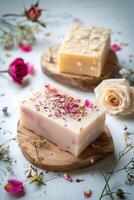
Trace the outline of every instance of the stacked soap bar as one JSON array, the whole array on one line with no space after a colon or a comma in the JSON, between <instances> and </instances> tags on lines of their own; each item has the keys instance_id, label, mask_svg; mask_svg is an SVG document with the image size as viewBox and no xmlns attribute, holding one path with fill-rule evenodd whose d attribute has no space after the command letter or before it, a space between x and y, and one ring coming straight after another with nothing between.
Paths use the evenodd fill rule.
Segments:
<instances>
[{"instance_id":1,"label":"stacked soap bar","mask_svg":"<svg viewBox=\"0 0 134 200\"><path fill-rule=\"evenodd\" d=\"M61 46L59 51L58 62L58 66L59 72L69 73L73 74L88 75L96 77L99 77L101 74L109 52L110 48L110 30L108 29L93 27L88 27L77 25L73 25L70 30L66 36Z\"/></svg>"},{"instance_id":2,"label":"stacked soap bar","mask_svg":"<svg viewBox=\"0 0 134 200\"><path fill-rule=\"evenodd\" d=\"M105 111L97 105L91 101L87 100L86 101L75 94L56 85L52 83L48 83L40 90L35 92L22 102L20 106L20 124L25 127L44 137L54 143L61 148L70 152L74 155L77 156L92 142L102 133L104 129L105 119Z\"/></svg>"}]
</instances>

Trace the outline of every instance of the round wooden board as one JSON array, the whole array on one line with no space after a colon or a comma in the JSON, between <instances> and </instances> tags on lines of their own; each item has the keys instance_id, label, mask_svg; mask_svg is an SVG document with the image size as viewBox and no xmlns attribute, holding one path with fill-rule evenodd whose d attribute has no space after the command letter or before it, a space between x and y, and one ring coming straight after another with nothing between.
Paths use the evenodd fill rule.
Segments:
<instances>
[{"instance_id":1,"label":"round wooden board","mask_svg":"<svg viewBox=\"0 0 134 200\"><path fill-rule=\"evenodd\" d=\"M59 47L61 45L55 45L54 47L50 48L42 55L41 60L41 64L42 70L45 74L49 76L53 79L58 81L66 85L71 86L84 91L93 91L93 90L102 80L114 77L117 73L118 72L117 57L115 53L111 50L110 50L106 64L105 64L103 72L101 76L99 77L86 76L69 74L65 73L59 73L57 69L57 59Z\"/></svg>"},{"instance_id":2,"label":"round wooden board","mask_svg":"<svg viewBox=\"0 0 134 200\"><path fill-rule=\"evenodd\" d=\"M84 152L78 157L75 157L70 153L61 149L57 146L51 142L47 140L46 144L45 144L38 149L38 153L37 155L37 150L34 145L35 141L40 140L40 136L29 130L19 124L18 125L17 130L20 147L24 155L29 162L38 167L42 169L45 169L55 171L68 171L77 170L82 168L87 167L104 158L110 155L113 151L114 150L112 138L108 128L105 128L105 130L102 134L95 142L88 146Z\"/></svg>"}]
</instances>

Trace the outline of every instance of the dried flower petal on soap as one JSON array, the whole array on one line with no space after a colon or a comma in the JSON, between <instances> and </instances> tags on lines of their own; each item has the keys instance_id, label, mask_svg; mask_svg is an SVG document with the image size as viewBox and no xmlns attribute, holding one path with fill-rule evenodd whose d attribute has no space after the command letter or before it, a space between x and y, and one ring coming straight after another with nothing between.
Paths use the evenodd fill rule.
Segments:
<instances>
[{"instance_id":1,"label":"dried flower petal on soap","mask_svg":"<svg viewBox=\"0 0 134 200\"><path fill-rule=\"evenodd\" d=\"M66 173L64 173L63 178L68 181L71 182L73 182L72 177Z\"/></svg>"},{"instance_id":2,"label":"dried flower petal on soap","mask_svg":"<svg viewBox=\"0 0 134 200\"><path fill-rule=\"evenodd\" d=\"M93 103L91 101L87 100L86 99L84 105L89 108L93 108Z\"/></svg>"},{"instance_id":3,"label":"dried flower petal on soap","mask_svg":"<svg viewBox=\"0 0 134 200\"><path fill-rule=\"evenodd\" d=\"M65 114L67 117L67 115L79 121L81 118L87 115L86 109L84 105L81 105L81 100L68 95L63 93L55 88L54 88L51 86L46 84L45 87L45 96L46 100L44 103L44 98L41 99L37 97L38 98L38 101L42 111L46 109L43 108L48 108L50 109L47 109L48 115L48 117L57 118L63 118L61 119L65 120ZM37 104L35 102L35 107ZM36 102L37 100L35 101Z\"/></svg>"}]
</instances>

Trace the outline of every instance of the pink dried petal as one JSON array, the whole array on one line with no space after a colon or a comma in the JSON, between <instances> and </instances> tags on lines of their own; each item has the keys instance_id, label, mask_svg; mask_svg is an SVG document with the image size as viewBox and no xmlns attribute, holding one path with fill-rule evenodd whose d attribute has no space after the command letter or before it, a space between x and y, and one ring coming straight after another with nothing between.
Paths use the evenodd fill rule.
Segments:
<instances>
[{"instance_id":1,"label":"pink dried petal","mask_svg":"<svg viewBox=\"0 0 134 200\"><path fill-rule=\"evenodd\" d=\"M28 69L28 73L32 75L36 74L35 73L35 71L33 65L32 65L29 63L27 63Z\"/></svg>"},{"instance_id":2,"label":"pink dried petal","mask_svg":"<svg viewBox=\"0 0 134 200\"><path fill-rule=\"evenodd\" d=\"M11 194L15 196L20 196L24 195L24 187L22 182L16 179L9 179L5 186L4 187L5 190Z\"/></svg>"},{"instance_id":3,"label":"pink dried petal","mask_svg":"<svg viewBox=\"0 0 134 200\"><path fill-rule=\"evenodd\" d=\"M46 83L45 88L48 93L57 93L57 89L49 86L49 84L48 86Z\"/></svg>"},{"instance_id":4,"label":"pink dried petal","mask_svg":"<svg viewBox=\"0 0 134 200\"><path fill-rule=\"evenodd\" d=\"M84 107L93 108L93 103L91 101L87 100L86 99L84 104L86 106Z\"/></svg>"},{"instance_id":5,"label":"pink dried petal","mask_svg":"<svg viewBox=\"0 0 134 200\"><path fill-rule=\"evenodd\" d=\"M28 44L26 44L20 43L19 45L20 49L24 52L28 52L32 51L32 46Z\"/></svg>"},{"instance_id":6,"label":"pink dried petal","mask_svg":"<svg viewBox=\"0 0 134 200\"><path fill-rule=\"evenodd\" d=\"M70 182L73 182L72 177L66 173L63 175L63 177L64 179Z\"/></svg>"},{"instance_id":7,"label":"pink dried petal","mask_svg":"<svg viewBox=\"0 0 134 200\"><path fill-rule=\"evenodd\" d=\"M78 179L80 178L76 179L76 181L77 183L85 181L84 179Z\"/></svg>"},{"instance_id":8,"label":"pink dried petal","mask_svg":"<svg viewBox=\"0 0 134 200\"><path fill-rule=\"evenodd\" d=\"M113 44L111 47L111 49L115 52L117 52L121 50L122 49L120 45L116 44Z\"/></svg>"},{"instance_id":9,"label":"pink dried petal","mask_svg":"<svg viewBox=\"0 0 134 200\"><path fill-rule=\"evenodd\" d=\"M92 193L92 191L91 190L88 190L84 191L84 197L88 198L91 197Z\"/></svg>"}]
</instances>

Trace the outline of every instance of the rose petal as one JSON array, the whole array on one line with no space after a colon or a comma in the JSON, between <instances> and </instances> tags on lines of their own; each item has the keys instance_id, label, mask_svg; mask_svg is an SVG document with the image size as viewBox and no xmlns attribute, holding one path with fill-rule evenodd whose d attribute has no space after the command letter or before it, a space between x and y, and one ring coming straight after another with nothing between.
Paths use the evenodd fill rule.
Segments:
<instances>
[{"instance_id":1,"label":"rose petal","mask_svg":"<svg viewBox=\"0 0 134 200\"><path fill-rule=\"evenodd\" d=\"M22 182L16 179L9 179L7 183L6 185L5 183L4 189L11 194L15 196L20 196L24 194L24 187Z\"/></svg>"},{"instance_id":2,"label":"rose petal","mask_svg":"<svg viewBox=\"0 0 134 200\"><path fill-rule=\"evenodd\" d=\"M72 177L66 173L63 175L63 177L64 179L70 182L73 182Z\"/></svg>"},{"instance_id":3,"label":"rose petal","mask_svg":"<svg viewBox=\"0 0 134 200\"><path fill-rule=\"evenodd\" d=\"M32 75L36 74L35 73L35 71L33 65L32 65L29 63L27 63L28 69L28 73Z\"/></svg>"},{"instance_id":4,"label":"rose petal","mask_svg":"<svg viewBox=\"0 0 134 200\"><path fill-rule=\"evenodd\" d=\"M32 50L32 46L28 44L26 44L20 43L19 45L20 49L24 52L31 52Z\"/></svg>"},{"instance_id":5,"label":"rose petal","mask_svg":"<svg viewBox=\"0 0 134 200\"><path fill-rule=\"evenodd\" d=\"M91 190L88 190L84 191L84 197L88 198L91 197L92 193L92 191Z\"/></svg>"},{"instance_id":6,"label":"rose petal","mask_svg":"<svg viewBox=\"0 0 134 200\"><path fill-rule=\"evenodd\" d=\"M111 47L111 49L115 52L117 52L121 50L122 49L120 45L116 44L113 44Z\"/></svg>"},{"instance_id":7,"label":"rose petal","mask_svg":"<svg viewBox=\"0 0 134 200\"><path fill-rule=\"evenodd\" d=\"M134 111L134 87L130 87L130 94L131 102L129 106L130 107L128 107L122 112L120 112L120 115L128 115L133 113Z\"/></svg>"}]
</instances>

